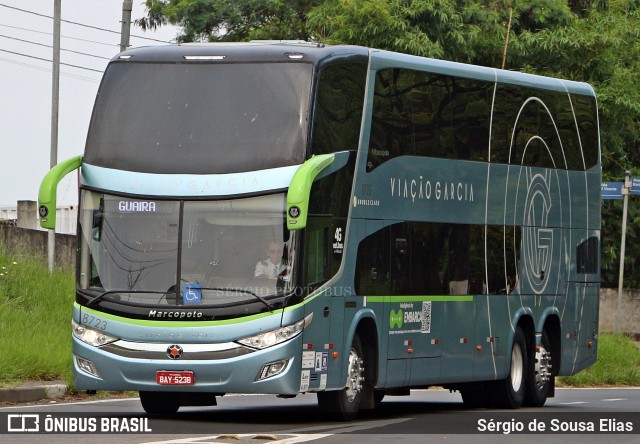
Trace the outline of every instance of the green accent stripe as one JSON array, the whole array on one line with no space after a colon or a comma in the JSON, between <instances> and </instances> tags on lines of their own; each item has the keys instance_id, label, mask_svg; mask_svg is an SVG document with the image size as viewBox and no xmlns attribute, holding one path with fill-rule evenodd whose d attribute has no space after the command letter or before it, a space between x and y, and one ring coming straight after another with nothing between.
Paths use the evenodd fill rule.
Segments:
<instances>
[{"instance_id":1,"label":"green accent stripe","mask_svg":"<svg viewBox=\"0 0 640 444\"><path fill-rule=\"evenodd\" d=\"M274 315L281 316L281 312L279 311L272 313L262 313L235 319L204 321L193 320L171 321L150 319L148 320L127 318L106 313L88 308L75 303L83 313L87 313L97 317L127 324L148 327L169 328L167 327L179 328L196 327L217 326L232 325L263 318Z\"/></svg>"},{"instance_id":2,"label":"green accent stripe","mask_svg":"<svg viewBox=\"0 0 640 444\"><path fill-rule=\"evenodd\" d=\"M367 302L380 303L387 303L394 302L392 303L413 302L431 301L438 302L472 302L475 298L470 295L451 295L443 296L439 295L433 296L425 296L412 295L408 296L367 296Z\"/></svg>"},{"instance_id":3,"label":"green accent stripe","mask_svg":"<svg viewBox=\"0 0 640 444\"><path fill-rule=\"evenodd\" d=\"M126 324L148 327L156 327L160 328L171 327L178 328L197 327L216 326L233 325L268 317L274 315L281 316L280 310L274 311L274 313L264 313L232 319L222 320L202 321L194 320L172 321L149 319L133 319L106 313L85 307L74 301L74 307L84 313L88 313L94 316ZM326 289L308 298L299 304L285 308L285 311L293 310L309 302L327 291Z\"/></svg>"}]
</instances>

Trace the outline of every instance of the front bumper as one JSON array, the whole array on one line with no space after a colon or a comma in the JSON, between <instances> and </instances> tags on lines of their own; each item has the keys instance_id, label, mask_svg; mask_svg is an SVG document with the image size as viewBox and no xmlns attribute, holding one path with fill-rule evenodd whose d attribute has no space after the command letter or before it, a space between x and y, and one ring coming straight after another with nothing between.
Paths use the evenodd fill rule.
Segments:
<instances>
[{"instance_id":1,"label":"front bumper","mask_svg":"<svg viewBox=\"0 0 640 444\"><path fill-rule=\"evenodd\" d=\"M159 350L168 348L174 344L152 343L146 344L155 352L144 358L127 356L126 353L113 353L109 346L97 347L91 346L73 337L74 372L76 388L82 390L168 391L222 393L255 393L293 395L298 393L301 385L300 368L300 356L302 348L302 335L298 336L288 341L263 350L248 350L220 355L213 359L205 359L213 353L208 350L209 355L197 353L185 353L183 359L170 359L165 353L163 357ZM156 383L156 371L193 371L195 384L190 385L161 385ZM286 359L287 365L282 372L266 379L256 380L264 365ZM77 357L90 361L98 372L99 377L93 376L79 367ZM185 350L189 350L190 344L185 344Z\"/></svg>"}]
</instances>

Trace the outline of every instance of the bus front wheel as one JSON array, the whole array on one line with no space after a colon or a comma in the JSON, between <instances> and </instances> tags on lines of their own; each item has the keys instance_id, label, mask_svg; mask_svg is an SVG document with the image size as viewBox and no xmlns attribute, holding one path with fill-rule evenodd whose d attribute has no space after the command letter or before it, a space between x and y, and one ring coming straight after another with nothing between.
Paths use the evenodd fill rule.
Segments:
<instances>
[{"instance_id":1,"label":"bus front wheel","mask_svg":"<svg viewBox=\"0 0 640 444\"><path fill-rule=\"evenodd\" d=\"M324 412L329 414L337 419L348 420L354 419L358 412L363 391L365 368L364 356L361 341L356 333L351 347L348 360L346 387L340 390L319 392L317 394L318 402L320 409Z\"/></svg>"},{"instance_id":2,"label":"bus front wheel","mask_svg":"<svg viewBox=\"0 0 640 444\"><path fill-rule=\"evenodd\" d=\"M175 414L178 410L180 406L179 396L175 393L163 392L157 392L141 391L139 394L143 409L149 414L154 415L168 415Z\"/></svg>"}]
</instances>

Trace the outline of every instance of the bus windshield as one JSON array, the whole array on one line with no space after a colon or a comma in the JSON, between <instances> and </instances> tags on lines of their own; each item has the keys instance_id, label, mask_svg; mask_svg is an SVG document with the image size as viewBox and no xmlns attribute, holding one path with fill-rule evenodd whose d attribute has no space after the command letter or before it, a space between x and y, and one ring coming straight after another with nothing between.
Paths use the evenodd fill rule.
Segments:
<instances>
[{"instance_id":1,"label":"bus windshield","mask_svg":"<svg viewBox=\"0 0 640 444\"><path fill-rule=\"evenodd\" d=\"M249 171L300 164L304 161L307 133L313 64L305 63L159 63L114 62L107 68L97 97L87 139L84 161L95 166L148 173L218 174Z\"/></svg>"},{"instance_id":2,"label":"bus windshield","mask_svg":"<svg viewBox=\"0 0 640 444\"><path fill-rule=\"evenodd\" d=\"M155 305L175 305L226 306L266 300L291 293L295 268L296 235L287 231L284 211L285 197L282 193L242 199L217 201L193 201L139 200L82 190L79 290L88 292L96 297L106 292L104 299L132 304Z\"/></svg>"}]
</instances>

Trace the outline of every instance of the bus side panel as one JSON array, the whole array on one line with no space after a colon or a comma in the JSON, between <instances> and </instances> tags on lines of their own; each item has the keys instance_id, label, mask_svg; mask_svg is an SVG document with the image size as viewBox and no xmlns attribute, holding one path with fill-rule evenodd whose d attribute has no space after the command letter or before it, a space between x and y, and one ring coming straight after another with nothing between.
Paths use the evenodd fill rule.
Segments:
<instances>
[{"instance_id":1,"label":"bus side panel","mask_svg":"<svg viewBox=\"0 0 640 444\"><path fill-rule=\"evenodd\" d=\"M571 282L570 287L570 293L566 310L562 324L562 344L563 348L559 372L560 375L572 375L589 366L595 362L597 355L598 314L599 306L599 283L583 283Z\"/></svg>"},{"instance_id":2,"label":"bus side panel","mask_svg":"<svg viewBox=\"0 0 640 444\"><path fill-rule=\"evenodd\" d=\"M301 356L302 369L301 380L301 391L304 391L306 382L309 390L323 390L329 383L329 375L333 376L339 374L339 364L329 357L328 345L331 341L330 336L332 324L334 313L330 308L331 298L326 292L316 297L305 304L305 316L312 314L312 322L304 329Z\"/></svg>"},{"instance_id":3,"label":"bus side panel","mask_svg":"<svg viewBox=\"0 0 640 444\"><path fill-rule=\"evenodd\" d=\"M491 380L496 378L497 370L497 365L504 366L504 352L499 350L500 345L505 341L499 341L504 335L497 329L504 323L490 323L491 315L495 316L498 311L499 298L506 300L505 296L500 296L494 297L486 295L479 295L474 297L474 301L476 314L476 321L475 344L479 346L474 353L474 367L473 380ZM489 303L491 299L497 299L493 303Z\"/></svg>"},{"instance_id":4,"label":"bus side panel","mask_svg":"<svg viewBox=\"0 0 640 444\"><path fill-rule=\"evenodd\" d=\"M461 382L468 381L473 377L474 371L474 360L476 341L475 333L476 327L476 307L474 301L448 301L445 305L445 314L444 312L445 324L447 327L443 342L447 345L443 348L442 370L442 374L446 376L448 382Z\"/></svg>"},{"instance_id":5,"label":"bus side panel","mask_svg":"<svg viewBox=\"0 0 640 444\"><path fill-rule=\"evenodd\" d=\"M417 300L431 298L410 298L399 296L390 296L384 304L384 314L381 322L385 327L385 333L388 337L387 360L383 365L388 366L387 371L388 376L386 381L388 387L399 387L405 385L417 385L434 384L440 382L442 349L448 329L446 319L444 315L446 302L442 300ZM405 368L405 374L397 373ZM404 364L398 361L409 361Z\"/></svg>"}]
</instances>

